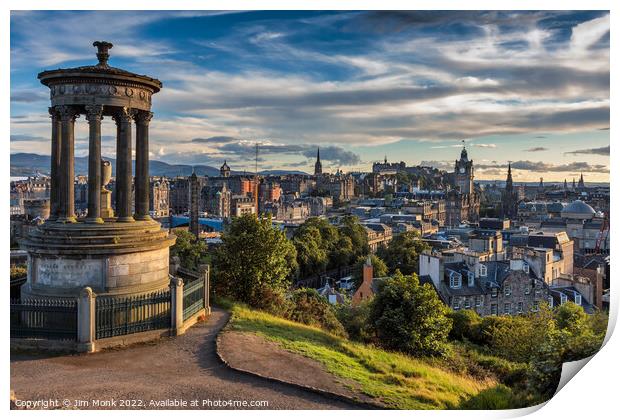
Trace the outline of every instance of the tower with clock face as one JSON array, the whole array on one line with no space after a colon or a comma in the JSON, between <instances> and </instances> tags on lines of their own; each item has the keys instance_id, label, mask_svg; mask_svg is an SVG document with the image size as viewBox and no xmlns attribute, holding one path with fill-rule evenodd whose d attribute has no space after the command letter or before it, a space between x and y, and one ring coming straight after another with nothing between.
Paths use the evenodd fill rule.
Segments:
<instances>
[{"instance_id":1,"label":"tower with clock face","mask_svg":"<svg viewBox=\"0 0 620 420\"><path fill-rule=\"evenodd\" d=\"M472 194L474 190L473 182L474 176L473 160L468 159L467 151L465 147L462 148L460 159L455 161L455 173L454 171L455 184L462 194Z\"/></svg>"}]
</instances>

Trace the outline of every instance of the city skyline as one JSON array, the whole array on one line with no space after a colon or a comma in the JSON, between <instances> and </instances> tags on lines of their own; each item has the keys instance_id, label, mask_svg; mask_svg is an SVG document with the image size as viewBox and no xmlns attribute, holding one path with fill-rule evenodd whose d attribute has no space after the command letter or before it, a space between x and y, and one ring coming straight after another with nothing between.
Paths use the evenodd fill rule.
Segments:
<instances>
[{"instance_id":1,"label":"city skyline","mask_svg":"<svg viewBox=\"0 0 620 420\"><path fill-rule=\"evenodd\" d=\"M49 154L49 117L41 112L48 100L46 89L35 79L38 71L95 62L91 42L102 38L114 43L109 64L143 74L155 74L166 86L153 107L158 119L152 124L151 159L170 163L203 164L218 167L225 160L240 170L254 170L254 142L261 142L260 169L290 169L311 173L318 146L325 170L369 170L373 160L406 161L408 165L425 164L451 171L464 138L476 168L476 179L505 179L508 156L512 163L514 182L573 180L583 171L586 181L609 181L609 14L605 12L424 12L402 13L358 12L12 12L11 17L11 153L26 152ZM113 121L103 120L103 155L114 156ZM87 154L87 124L76 124L76 156ZM61 46L55 42L57 38L68 39Z\"/></svg>"}]
</instances>

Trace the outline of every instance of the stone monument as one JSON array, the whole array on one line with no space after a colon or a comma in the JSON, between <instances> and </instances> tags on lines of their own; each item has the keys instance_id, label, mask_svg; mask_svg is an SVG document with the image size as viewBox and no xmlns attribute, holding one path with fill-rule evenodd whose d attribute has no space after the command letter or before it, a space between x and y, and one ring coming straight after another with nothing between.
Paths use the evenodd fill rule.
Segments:
<instances>
[{"instance_id":1,"label":"stone monument","mask_svg":"<svg viewBox=\"0 0 620 420\"><path fill-rule=\"evenodd\" d=\"M169 284L169 248L175 241L175 237L149 216L149 124L152 118L151 107L152 96L161 89L162 83L157 79L109 66L108 62L111 43L99 40L93 44L97 49L98 65L43 71L38 76L41 83L50 88L51 104L51 170L50 217L45 223L33 229L22 242L28 253L28 279L22 290L23 297L78 296L81 289L89 287L100 296L126 296L165 289ZM78 219L74 211L74 124L82 114L89 124L88 195L88 211L86 218ZM101 120L110 116L116 122L116 209L112 211L110 203L110 192L104 187L110 180L112 168L110 162L101 161ZM135 178L132 177L132 133L135 122ZM132 180L135 186L135 200L132 196Z\"/></svg>"}]
</instances>

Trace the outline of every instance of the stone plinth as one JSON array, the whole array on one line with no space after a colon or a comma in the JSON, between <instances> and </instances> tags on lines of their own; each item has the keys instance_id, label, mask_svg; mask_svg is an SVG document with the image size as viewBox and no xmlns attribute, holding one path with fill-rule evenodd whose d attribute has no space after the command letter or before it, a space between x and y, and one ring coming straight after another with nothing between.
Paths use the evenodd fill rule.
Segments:
<instances>
[{"instance_id":1,"label":"stone plinth","mask_svg":"<svg viewBox=\"0 0 620 420\"><path fill-rule=\"evenodd\" d=\"M167 288L169 283L169 247L176 239L154 221L142 221L129 224L110 221L96 225L83 223L67 224L50 223L42 225L31 231L28 237L22 244L29 250L28 280L21 293L27 297L45 296L78 296L83 287L90 287L97 295L120 296L144 293Z\"/></svg>"}]
</instances>

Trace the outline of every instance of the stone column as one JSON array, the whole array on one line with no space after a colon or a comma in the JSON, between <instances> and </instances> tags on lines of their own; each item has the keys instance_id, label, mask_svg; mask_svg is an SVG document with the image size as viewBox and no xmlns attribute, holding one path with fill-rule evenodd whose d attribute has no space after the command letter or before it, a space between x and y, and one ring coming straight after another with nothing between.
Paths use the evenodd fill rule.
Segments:
<instances>
[{"instance_id":1,"label":"stone column","mask_svg":"<svg viewBox=\"0 0 620 420\"><path fill-rule=\"evenodd\" d=\"M89 123L89 155L88 178L88 214L86 220L87 223L103 223L101 216L101 125L103 105L88 105L85 107L87 113L86 118Z\"/></svg>"},{"instance_id":2,"label":"stone column","mask_svg":"<svg viewBox=\"0 0 620 420\"><path fill-rule=\"evenodd\" d=\"M53 221L58 217L60 200L59 192L60 178L60 160L62 144L61 139L61 120L58 112L53 106L48 108L52 122L51 146L50 185L50 216L48 220Z\"/></svg>"},{"instance_id":3,"label":"stone column","mask_svg":"<svg viewBox=\"0 0 620 420\"><path fill-rule=\"evenodd\" d=\"M74 177L74 124L78 114L77 110L70 106L66 106L62 105L57 107L60 115L61 123L61 150L59 170L59 193L60 197L59 204L59 213L57 221L65 223L76 223L76 219L74 209Z\"/></svg>"},{"instance_id":4,"label":"stone column","mask_svg":"<svg viewBox=\"0 0 620 420\"><path fill-rule=\"evenodd\" d=\"M95 295L90 287L86 287L81 290L78 301L78 346L77 350L80 352L95 352Z\"/></svg>"},{"instance_id":5,"label":"stone column","mask_svg":"<svg viewBox=\"0 0 620 420\"><path fill-rule=\"evenodd\" d=\"M171 281L170 285L171 297L171 335L178 335L182 334L183 322L183 293L184 283L182 278L174 277Z\"/></svg>"},{"instance_id":6,"label":"stone column","mask_svg":"<svg viewBox=\"0 0 620 420\"><path fill-rule=\"evenodd\" d=\"M136 161L135 184L135 220L150 220L149 209L150 205L149 194L150 187L149 166L149 133L148 131L149 123L153 116L153 112L139 112L136 116Z\"/></svg>"},{"instance_id":7,"label":"stone column","mask_svg":"<svg viewBox=\"0 0 620 420\"><path fill-rule=\"evenodd\" d=\"M132 109L122 106L114 116L117 126L116 170L116 210L118 222L133 222L131 193L132 189L132 140L131 125L133 114Z\"/></svg>"}]
</instances>

